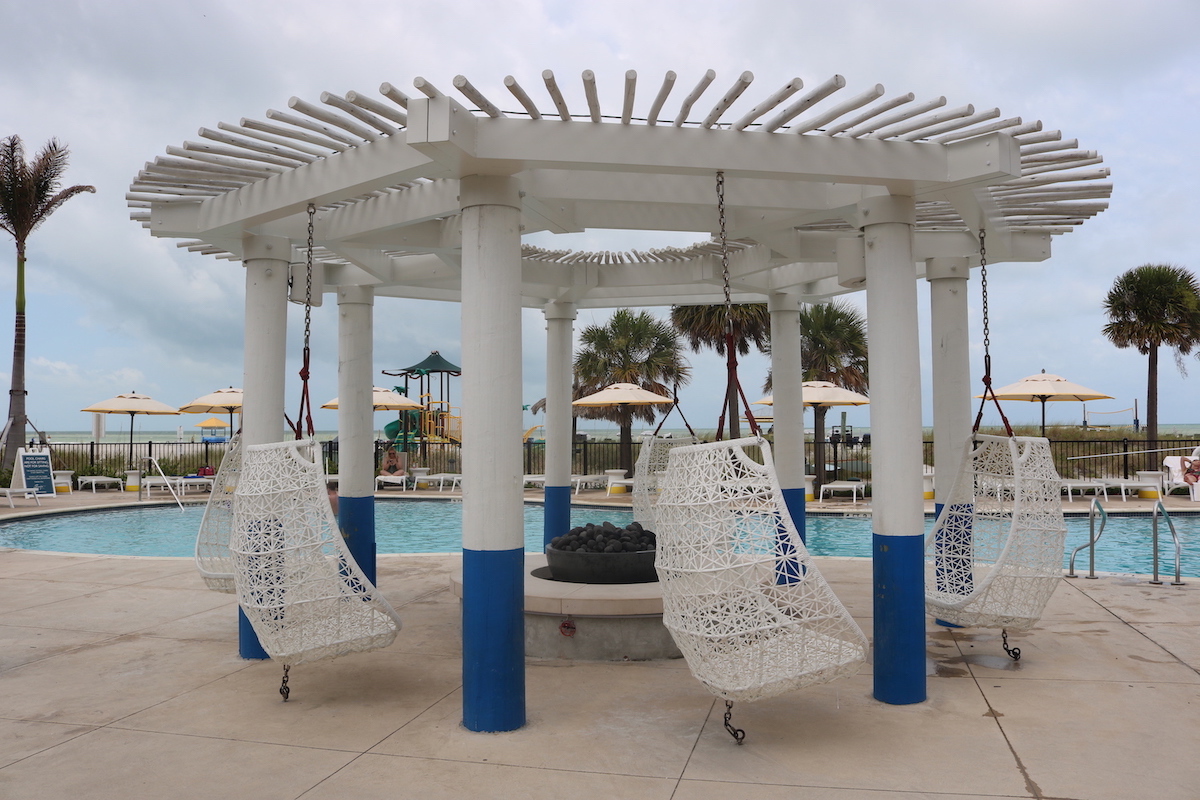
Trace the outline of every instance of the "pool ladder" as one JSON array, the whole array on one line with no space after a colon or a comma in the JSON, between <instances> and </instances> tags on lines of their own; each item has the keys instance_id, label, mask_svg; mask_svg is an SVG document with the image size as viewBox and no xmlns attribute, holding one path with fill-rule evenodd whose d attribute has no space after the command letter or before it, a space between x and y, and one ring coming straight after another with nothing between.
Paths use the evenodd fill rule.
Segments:
<instances>
[{"instance_id":1,"label":"pool ladder","mask_svg":"<svg viewBox=\"0 0 1200 800\"><path fill-rule=\"evenodd\" d=\"M1152 549L1153 579L1149 582L1154 585L1162 585L1159 575L1159 549L1158 522L1160 514L1166 520L1173 540L1175 560L1175 579L1170 585L1185 585L1181 578L1181 544L1172 520L1160 498L1155 504L1152 514ZM1093 499L1089 511L1089 541L1074 549L1070 557L1067 578L1078 578L1074 570L1076 555L1083 549L1089 549L1089 572L1086 578L1095 580L1095 546L1103 532L1109 518L1098 499ZM1097 516L1100 521L1099 529L1096 528Z\"/></svg>"}]
</instances>

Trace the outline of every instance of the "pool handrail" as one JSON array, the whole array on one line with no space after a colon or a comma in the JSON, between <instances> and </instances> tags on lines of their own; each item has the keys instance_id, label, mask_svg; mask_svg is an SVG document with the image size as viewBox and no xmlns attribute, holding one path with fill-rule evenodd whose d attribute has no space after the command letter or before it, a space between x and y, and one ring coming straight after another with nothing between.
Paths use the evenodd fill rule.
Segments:
<instances>
[{"instance_id":1,"label":"pool handrail","mask_svg":"<svg viewBox=\"0 0 1200 800\"><path fill-rule=\"evenodd\" d=\"M1077 547L1072 551L1069 561L1069 568L1065 578L1077 578L1074 569L1075 559L1080 550L1090 547L1089 558L1089 574L1085 577L1089 579L1096 579L1095 570L1095 545L1102 534L1109 517L1097 498L1093 498L1089 510L1089 541ZM1101 521L1099 532L1095 527L1095 520L1098 515Z\"/></svg>"},{"instance_id":2,"label":"pool handrail","mask_svg":"<svg viewBox=\"0 0 1200 800\"><path fill-rule=\"evenodd\" d=\"M1173 522L1161 499L1156 502L1152 515L1152 543L1153 579L1149 582L1154 585L1162 585L1159 575L1158 519L1160 513L1167 522L1173 539L1175 555L1175 579L1170 585L1185 585L1181 578L1181 544Z\"/></svg>"},{"instance_id":3,"label":"pool handrail","mask_svg":"<svg viewBox=\"0 0 1200 800\"><path fill-rule=\"evenodd\" d=\"M171 479L167 476L156 458L152 456L142 456L143 466L142 474L145 472L144 466L146 462L150 462L163 479L165 485L171 493L182 513L184 506L179 496L176 492ZM139 474L138 489L138 501L141 502L143 498L143 492L144 482Z\"/></svg>"}]
</instances>

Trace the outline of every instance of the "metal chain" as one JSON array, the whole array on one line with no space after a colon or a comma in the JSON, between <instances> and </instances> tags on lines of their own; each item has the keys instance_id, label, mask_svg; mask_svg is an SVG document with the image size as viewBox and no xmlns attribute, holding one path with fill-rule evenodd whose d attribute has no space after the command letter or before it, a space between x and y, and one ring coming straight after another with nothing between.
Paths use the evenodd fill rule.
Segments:
<instances>
[{"instance_id":1,"label":"metal chain","mask_svg":"<svg viewBox=\"0 0 1200 800\"><path fill-rule=\"evenodd\" d=\"M982 304L983 338L985 361L985 372L990 378L990 332L987 277L986 234L985 230L981 228L979 232L980 268Z\"/></svg>"},{"instance_id":2,"label":"metal chain","mask_svg":"<svg viewBox=\"0 0 1200 800\"><path fill-rule=\"evenodd\" d=\"M739 728L734 727L731 722L733 702L726 699L725 703L726 709L724 715L724 727L729 734L735 739L737 745L743 745L745 737L745 731Z\"/></svg>"},{"instance_id":3,"label":"metal chain","mask_svg":"<svg viewBox=\"0 0 1200 800\"><path fill-rule=\"evenodd\" d=\"M284 702L288 701L290 693L290 689L288 685L289 679L289 675L290 665L283 665L283 674L281 684L279 690Z\"/></svg>"},{"instance_id":4,"label":"metal chain","mask_svg":"<svg viewBox=\"0 0 1200 800\"><path fill-rule=\"evenodd\" d=\"M308 348L310 344L311 332L311 305L313 273L314 231L315 204L309 203L307 209L308 216L307 231L306 287L305 304L304 348Z\"/></svg>"},{"instance_id":5,"label":"metal chain","mask_svg":"<svg viewBox=\"0 0 1200 800\"><path fill-rule=\"evenodd\" d=\"M716 175L716 184L718 204L720 242L725 312L725 323L727 330L732 328L732 316L731 285L729 265L726 216L724 192L725 178L723 171L718 171Z\"/></svg>"},{"instance_id":6,"label":"metal chain","mask_svg":"<svg viewBox=\"0 0 1200 800\"><path fill-rule=\"evenodd\" d=\"M1006 629L1002 629L1002 646L1007 655L1008 655L1015 661L1019 661L1021 656L1021 652L1019 648L1015 647L1009 647Z\"/></svg>"}]
</instances>

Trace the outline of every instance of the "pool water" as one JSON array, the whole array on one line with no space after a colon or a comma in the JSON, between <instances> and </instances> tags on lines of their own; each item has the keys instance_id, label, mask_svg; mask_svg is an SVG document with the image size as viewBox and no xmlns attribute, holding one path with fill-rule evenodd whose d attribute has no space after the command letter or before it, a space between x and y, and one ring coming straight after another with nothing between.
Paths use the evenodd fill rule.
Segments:
<instances>
[{"instance_id":1,"label":"pool water","mask_svg":"<svg viewBox=\"0 0 1200 800\"><path fill-rule=\"evenodd\" d=\"M29 518L0 523L0 547L93 554L191 557L204 506L191 504L182 512L175 506L136 507ZM461 548L461 503L436 500L387 500L376 503L376 538L379 553L458 552ZM1096 549L1097 571L1151 573L1150 520L1148 516L1118 516L1113 514ZM808 548L814 555L864 557L871 556L872 529L870 517L813 514L807 517ZM1172 517L1181 538L1183 574L1200 577L1200 515L1177 515ZM633 520L632 511L625 509L572 507L571 525L608 520L621 527ZM525 550L540 553L543 539L543 508L539 505L525 505ZM1087 518L1068 517L1064 568L1071 550L1088 540ZM1160 574L1173 573L1173 550L1168 527L1159 521ZM1087 571L1086 550L1076 559L1076 572ZM932 527L933 519L927 517L926 528Z\"/></svg>"}]
</instances>

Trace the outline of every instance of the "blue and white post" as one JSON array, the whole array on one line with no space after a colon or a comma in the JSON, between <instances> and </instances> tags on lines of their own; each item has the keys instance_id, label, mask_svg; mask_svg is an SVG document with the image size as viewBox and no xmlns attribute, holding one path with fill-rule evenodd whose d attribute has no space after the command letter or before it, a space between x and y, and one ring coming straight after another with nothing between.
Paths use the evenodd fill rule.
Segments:
<instances>
[{"instance_id":1,"label":"blue and white post","mask_svg":"<svg viewBox=\"0 0 1200 800\"><path fill-rule=\"evenodd\" d=\"M803 397L803 368L801 352L800 303L797 294L774 292L768 295L768 309L770 316L772 349L771 362L772 368L773 428L775 469L787 509L802 541L806 541L806 490L804 452ZM794 583L800 576L798 562L788 560L788 553L783 551L777 569L777 582Z\"/></svg>"},{"instance_id":2,"label":"blue and white post","mask_svg":"<svg viewBox=\"0 0 1200 800\"><path fill-rule=\"evenodd\" d=\"M544 545L548 545L554 537L565 534L570 529L571 467L574 444L571 439L573 366L572 361L573 339L573 322L576 317L576 306L571 302L552 301L544 307L547 329L547 345L545 482L544 487Z\"/></svg>"},{"instance_id":3,"label":"blue and white post","mask_svg":"<svg viewBox=\"0 0 1200 800\"><path fill-rule=\"evenodd\" d=\"M284 437L284 400L288 277L292 246L287 238L247 235L242 238L246 277L242 430L241 447L281 441ZM239 607L239 656L248 659L264 659L268 658L245 614Z\"/></svg>"},{"instance_id":4,"label":"blue and white post","mask_svg":"<svg viewBox=\"0 0 1200 800\"><path fill-rule=\"evenodd\" d=\"M337 292L339 314L338 319L338 523L350 553L369 581L376 584L376 548L374 494L375 463L373 413L373 312L374 290L369 286L339 286Z\"/></svg>"},{"instance_id":5,"label":"blue and white post","mask_svg":"<svg viewBox=\"0 0 1200 800\"><path fill-rule=\"evenodd\" d=\"M521 305L520 202L518 181L509 176L473 176L461 178L459 199L462 210L462 402L464 419L463 456L463 725L470 730L482 732L510 731L525 725L524 624L524 552L521 439Z\"/></svg>"},{"instance_id":6,"label":"blue and white post","mask_svg":"<svg viewBox=\"0 0 1200 800\"><path fill-rule=\"evenodd\" d=\"M890 704L922 703L926 698L923 562L924 520L923 516L921 386L916 279L912 242L915 207L911 196L878 196L865 199L858 205L858 225L864 232L864 245L871 396L874 617L874 698Z\"/></svg>"}]
</instances>

